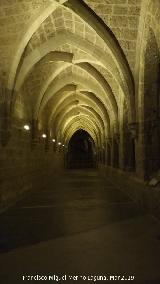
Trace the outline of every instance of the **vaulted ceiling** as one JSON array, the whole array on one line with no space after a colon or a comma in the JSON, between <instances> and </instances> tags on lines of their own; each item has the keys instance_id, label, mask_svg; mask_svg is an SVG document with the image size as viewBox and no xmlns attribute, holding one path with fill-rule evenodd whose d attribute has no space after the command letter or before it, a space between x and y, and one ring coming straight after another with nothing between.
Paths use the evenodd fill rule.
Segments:
<instances>
[{"instance_id":1,"label":"vaulted ceiling","mask_svg":"<svg viewBox=\"0 0 160 284\"><path fill-rule=\"evenodd\" d=\"M2 61L1 72L6 83L10 98L11 113L13 117L27 121L33 120L38 121L39 129L48 132L50 137L67 144L73 133L79 129L84 129L91 135L97 146L105 143L106 139L119 132L123 120L124 106L129 122L133 122L135 118L135 104L134 79L136 44L137 39L141 0L66 0L56 1L52 0L26 1L4 1L0 5L0 14L3 20L0 26L0 32Z\"/></svg>"}]
</instances>

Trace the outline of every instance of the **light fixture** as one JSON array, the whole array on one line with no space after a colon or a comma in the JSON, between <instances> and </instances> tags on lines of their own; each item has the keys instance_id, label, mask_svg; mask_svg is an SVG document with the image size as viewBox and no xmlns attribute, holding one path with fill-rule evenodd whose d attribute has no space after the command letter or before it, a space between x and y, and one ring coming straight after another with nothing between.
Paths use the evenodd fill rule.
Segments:
<instances>
[{"instance_id":1,"label":"light fixture","mask_svg":"<svg viewBox=\"0 0 160 284\"><path fill-rule=\"evenodd\" d=\"M27 131L31 130L30 129L30 126L28 125L24 125L23 128Z\"/></svg>"},{"instance_id":2,"label":"light fixture","mask_svg":"<svg viewBox=\"0 0 160 284\"><path fill-rule=\"evenodd\" d=\"M64 143L62 146L65 147Z\"/></svg>"},{"instance_id":3,"label":"light fixture","mask_svg":"<svg viewBox=\"0 0 160 284\"><path fill-rule=\"evenodd\" d=\"M46 134L42 134L42 138L46 139L45 138L48 136Z\"/></svg>"},{"instance_id":4,"label":"light fixture","mask_svg":"<svg viewBox=\"0 0 160 284\"><path fill-rule=\"evenodd\" d=\"M63 143L59 142L58 141L58 145L61 145Z\"/></svg>"},{"instance_id":5,"label":"light fixture","mask_svg":"<svg viewBox=\"0 0 160 284\"><path fill-rule=\"evenodd\" d=\"M54 139L52 139L52 142L55 143L57 141Z\"/></svg>"}]
</instances>

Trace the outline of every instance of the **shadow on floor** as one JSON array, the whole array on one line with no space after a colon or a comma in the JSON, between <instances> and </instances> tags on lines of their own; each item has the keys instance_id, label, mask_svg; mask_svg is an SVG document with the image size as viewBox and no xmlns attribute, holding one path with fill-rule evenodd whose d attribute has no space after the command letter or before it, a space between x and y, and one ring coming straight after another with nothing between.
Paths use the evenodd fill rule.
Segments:
<instances>
[{"instance_id":1,"label":"shadow on floor","mask_svg":"<svg viewBox=\"0 0 160 284\"><path fill-rule=\"evenodd\" d=\"M0 216L0 226L1 230L0 235L0 253L7 252L16 248L35 244L64 236L76 234L80 232L84 232L110 224L114 222L118 222L141 215L142 213L130 199L121 192L109 181L104 180L98 176L97 172L92 170L84 171L81 170L77 171L68 170L61 179L53 180L47 187L40 190L37 190L26 197Z\"/></svg>"}]
</instances>

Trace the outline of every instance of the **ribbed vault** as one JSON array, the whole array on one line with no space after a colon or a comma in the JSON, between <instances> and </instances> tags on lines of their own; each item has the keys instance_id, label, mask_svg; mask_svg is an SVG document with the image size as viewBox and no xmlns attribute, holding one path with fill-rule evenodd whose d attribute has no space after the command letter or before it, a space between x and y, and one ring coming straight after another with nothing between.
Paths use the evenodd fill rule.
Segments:
<instances>
[{"instance_id":1,"label":"ribbed vault","mask_svg":"<svg viewBox=\"0 0 160 284\"><path fill-rule=\"evenodd\" d=\"M135 119L135 112L134 85L131 71L125 55L119 44L117 39L108 26L103 23L83 1L71 0L67 1L52 1L52 9L44 12L27 29L11 67L12 73L9 80L9 87L15 73L14 84L14 90L11 97L11 115L16 118L21 118L27 122L35 121L41 131L47 134L50 140L54 139L66 145L71 137L77 129L83 129L89 133L98 147L106 144L106 140L118 134L121 128L124 102L127 106L128 123L132 123Z\"/></svg>"}]
</instances>

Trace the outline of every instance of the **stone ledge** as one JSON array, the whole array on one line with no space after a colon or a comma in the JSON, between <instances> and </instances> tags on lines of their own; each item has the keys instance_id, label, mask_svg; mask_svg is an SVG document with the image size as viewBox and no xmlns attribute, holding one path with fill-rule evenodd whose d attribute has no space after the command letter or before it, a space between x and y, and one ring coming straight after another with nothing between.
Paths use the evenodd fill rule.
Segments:
<instances>
[{"instance_id":1,"label":"stone ledge","mask_svg":"<svg viewBox=\"0 0 160 284\"><path fill-rule=\"evenodd\" d=\"M124 172L121 170L106 166L102 165L99 165L98 167L100 175L101 175L105 178L112 179L112 181L119 189L127 194L130 198L136 202L139 207L144 211L147 212L157 218L160 219L160 190L159 186L155 187L151 187L147 185L146 184L143 180L137 179L139 178L134 175L134 173Z\"/></svg>"}]
</instances>

